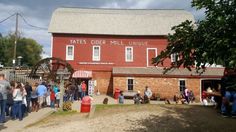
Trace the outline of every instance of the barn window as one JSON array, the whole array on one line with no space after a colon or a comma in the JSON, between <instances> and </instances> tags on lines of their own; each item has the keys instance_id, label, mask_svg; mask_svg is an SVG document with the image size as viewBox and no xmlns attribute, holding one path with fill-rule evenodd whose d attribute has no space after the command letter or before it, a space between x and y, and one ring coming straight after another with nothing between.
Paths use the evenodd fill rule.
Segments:
<instances>
[{"instance_id":1,"label":"barn window","mask_svg":"<svg viewBox=\"0 0 236 132\"><path fill-rule=\"evenodd\" d=\"M180 92L183 92L185 89L186 85L186 81L184 79L180 79L179 82L179 86Z\"/></svg>"},{"instance_id":2,"label":"barn window","mask_svg":"<svg viewBox=\"0 0 236 132\"><path fill-rule=\"evenodd\" d=\"M74 60L74 46L72 45L67 45L66 48L66 60Z\"/></svg>"},{"instance_id":3,"label":"barn window","mask_svg":"<svg viewBox=\"0 0 236 132\"><path fill-rule=\"evenodd\" d=\"M177 61L178 60L179 60L178 54L177 53L173 53L172 55L171 53L171 62L173 63Z\"/></svg>"},{"instance_id":4,"label":"barn window","mask_svg":"<svg viewBox=\"0 0 236 132\"><path fill-rule=\"evenodd\" d=\"M127 85L128 91L133 91L134 85L134 79L132 78L128 78L127 81Z\"/></svg>"},{"instance_id":5,"label":"barn window","mask_svg":"<svg viewBox=\"0 0 236 132\"><path fill-rule=\"evenodd\" d=\"M132 62L133 60L133 47L126 47L125 50L125 58L126 56L125 61L128 62Z\"/></svg>"},{"instance_id":6,"label":"barn window","mask_svg":"<svg viewBox=\"0 0 236 132\"><path fill-rule=\"evenodd\" d=\"M95 61L100 61L100 46L93 46L93 56L92 60Z\"/></svg>"}]
</instances>

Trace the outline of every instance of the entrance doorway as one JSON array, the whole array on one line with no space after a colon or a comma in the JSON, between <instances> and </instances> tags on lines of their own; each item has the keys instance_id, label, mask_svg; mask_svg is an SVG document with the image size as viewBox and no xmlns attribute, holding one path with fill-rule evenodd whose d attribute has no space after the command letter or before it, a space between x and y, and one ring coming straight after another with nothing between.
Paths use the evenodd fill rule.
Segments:
<instances>
[{"instance_id":1,"label":"entrance doorway","mask_svg":"<svg viewBox=\"0 0 236 132\"><path fill-rule=\"evenodd\" d=\"M204 80L201 80L201 101L202 99L202 95L203 91L207 91L207 89L211 89L213 91L217 91L218 89L220 83L221 85L221 80L219 79L208 79Z\"/></svg>"}]
</instances>

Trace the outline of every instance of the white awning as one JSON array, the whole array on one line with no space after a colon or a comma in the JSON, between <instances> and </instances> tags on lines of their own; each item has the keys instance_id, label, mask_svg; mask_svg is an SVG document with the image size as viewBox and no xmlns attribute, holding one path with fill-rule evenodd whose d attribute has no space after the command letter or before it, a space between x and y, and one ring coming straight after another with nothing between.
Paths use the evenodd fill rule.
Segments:
<instances>
[{"instance_id":1,"label":"white awning","mask_svg":"<svg viewBox=\"0 0 236 132\"><path fill-rule=\"evenodd\" d=\"M75 71L72 76L74 78L92 78L92 71L78 70L79 71Z\"/></svg>"}]
</instances>

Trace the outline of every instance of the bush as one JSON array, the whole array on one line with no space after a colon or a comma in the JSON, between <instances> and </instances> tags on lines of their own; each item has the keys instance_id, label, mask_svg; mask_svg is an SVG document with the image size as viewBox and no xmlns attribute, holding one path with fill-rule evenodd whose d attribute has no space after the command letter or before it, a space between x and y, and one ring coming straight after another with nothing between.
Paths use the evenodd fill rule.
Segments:
<instances>
[{"instance_id":1,"label":"bush","mask_svg":"<svg viewBox=\"0 0 236 132\"><path fill-rule=\"evenodd\" d=\"M63 111L71 111L72 109L72 102L68 101L63 103L63 108L62 106Z\"/></svg>"}]
</instances>

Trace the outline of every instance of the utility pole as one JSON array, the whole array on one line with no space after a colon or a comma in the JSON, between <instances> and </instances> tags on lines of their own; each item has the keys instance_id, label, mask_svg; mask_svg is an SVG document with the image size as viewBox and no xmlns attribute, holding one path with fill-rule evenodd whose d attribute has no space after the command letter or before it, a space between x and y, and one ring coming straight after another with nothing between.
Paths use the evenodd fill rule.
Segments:
<instances>
[{"instance_id":1,"label":"utility pole","mask_svg":"<svg viewBox=\"0 0 236 132\"><path fill-rule=\"evenodd\" d=\"M14 53L13 58L13 65L14 75L14 79L15 77L15 68L16 64L15 66L16 62L16 51L18 36L18 15L20 14L16 13L16 23L15 36L14 47L14 51L13 55Z\"/></svg>"}]
</instances>

